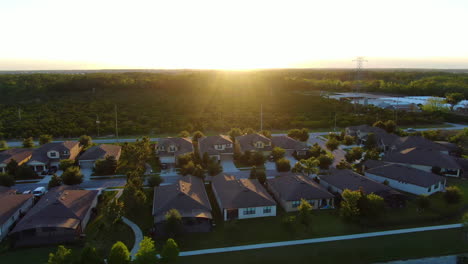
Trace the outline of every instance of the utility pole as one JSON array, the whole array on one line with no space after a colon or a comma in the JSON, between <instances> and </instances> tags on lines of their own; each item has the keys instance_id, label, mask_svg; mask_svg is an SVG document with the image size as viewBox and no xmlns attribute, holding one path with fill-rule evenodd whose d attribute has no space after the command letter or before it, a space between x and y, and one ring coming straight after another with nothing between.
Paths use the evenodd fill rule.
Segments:
<instances>
[{"instance_id":1,"label":"utility pole","mask_svg":"<svg viewBox=\"0 0 468 264\"><path fill-rule=\"evenodd\" d=\"M116 137L118 143L119 141L118 131L117 116L117 107L115 103L114 107L115 105L115 123Z\"/></svg>"},{"instance_id":2,"label":"utility pole","mask_svg":"<svg viewBox=\"0 0 468 264\"><path fill-rule=\"evenodd\" d=\"M261 104L261 110L260 117L261 119L260 122L261 120L260 125L260 131L264 130L263 129L263 104Z\"/></svg>"},{"instance_id":3,"label":"utility pole","mask_svg":"<svg viewBox=\"0 0 468 264\"><path fill-rule=\"evenodd\" d=\"M357 105L359 101L357 98L357 93L359 93L361 89L360 90L362 83L361 84L362 74L362 70L364 62L367 62L367 60L365 60L365 57L360 56L355 59L354 58L353 62L356 62L356 72L355 79L356 83L354 88L355 100L354 98L355 104L355 113L357 110Z\"/></svg>"},{"instance_id":4,"label":"utility pole","mask_svg":"<svg viewBox=\"0 0 468 264\"><path fill-rule=\"evenodd\" d=\"M100 132L99 127L100 123L98 115L96 113L96 120L97 128L97 132L98 138L100 136Z\"/></svg>"}]
</instances>

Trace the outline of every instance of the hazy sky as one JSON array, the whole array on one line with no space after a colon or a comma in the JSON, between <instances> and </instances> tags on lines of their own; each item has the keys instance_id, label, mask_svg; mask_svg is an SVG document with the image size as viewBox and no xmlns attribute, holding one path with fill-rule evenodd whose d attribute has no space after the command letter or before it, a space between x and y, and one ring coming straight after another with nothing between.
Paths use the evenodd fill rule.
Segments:
<instances>
[{"instance_id":1,"label":"hazy sky","mask_svg":"<svg viewBox=\"0 0 468 264\"><path fill-rule=\"evenodd\" d=\"M0 21L2 37L0 43L0 70L136 68L213 68L234 69L290 67L353 67L352 57L367 56L366 67L445 68L468 68L468 0L339 0L301 1L287 0L281 1L235 0L231 1L215 0L191 0L187 1L165 0L0 0Z\"/></svg>"}]
</instances>

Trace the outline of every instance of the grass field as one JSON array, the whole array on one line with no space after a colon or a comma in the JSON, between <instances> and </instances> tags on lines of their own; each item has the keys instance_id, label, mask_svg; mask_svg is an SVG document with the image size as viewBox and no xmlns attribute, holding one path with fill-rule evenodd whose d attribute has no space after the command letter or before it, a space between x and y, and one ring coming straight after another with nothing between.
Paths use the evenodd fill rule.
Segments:
<instances>
[{"instance_id":1,"label":"grass field","mask_svg":"<svg viewBox=\"0 0 468 264\"><path fill-rule=\"evenodd\" d=\"M361 264L404 259L409 259L454 254L468 252L468 242L463 236L461 229L445 230L415 233L411 234L398 235L342 241L283 247L242 251L186 257L180 257L179 263L203 263L207 264L216 263L230 264L263 263L267 264L278 263L334 263Z\"/></svg>"}]
</instances>

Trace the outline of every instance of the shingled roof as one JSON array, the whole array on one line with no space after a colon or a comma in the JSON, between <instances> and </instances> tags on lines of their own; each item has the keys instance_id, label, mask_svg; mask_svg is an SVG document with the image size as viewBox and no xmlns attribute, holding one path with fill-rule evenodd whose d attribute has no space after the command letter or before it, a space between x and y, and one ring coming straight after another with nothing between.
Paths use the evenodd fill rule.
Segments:
<instances>
[{"instance_id":1,"label":"shingled roof","mask_svg":"<svg viewBox=\"0 0 468 264\"><path fill-rule=\"evenodd\" d=\"M233 153L234 149L232 145L233 143L229 136L223 135L217 135L213 136L209 136L198 139L198 143L200 155L204 155L202 154L207 153L210 155L215 155ZM222 150L215 149L214 145L225 145L227 144L231 144L232 148L226 148Z\"/></svg>"},{"instance_id":2,"label":"shingled roof","mask_svg":"<svg viewBox=\"0 0 468 264\"><path fill-rule=\"evenodd\" d=\"M121 146L116 145L104 144L100 144L102 145L94 146L86 150L79 158L79 160L95 160L104 159L108 156L113 156L117 160L119 160L121 153Z\"/></svg>"},{"instance_id":3,"label":"shingled roof","mask_svg":"<svg viewBox=\"0 0 468 264\"><path fill-rule=\"evenodd\" d=\"M242 152L256 150L258 149L253 145L257 142L262 142L266 144L272 143L271 142L271 140L267 137L261 134L257 133L252 133L254 134L249 134L236 137L235 139L238 144L239 144L241 153ZM271 144L270 146L266 146L262 149L260 150L265 151L271 151L272 149Z\"/></svg>"},{"instance_id":4,"label":"shingled roof","mask_svg":"<svg viewBox=\"0 0 468 264\"><path fill-rule=\"evenodd\" d=\"M444 182L444 178L440 176L433 173L426 172L421 170L398 164L387 164L382 166L373 168L366 171L368 173L380 176L386 178L419 186L424 187L429 187L440 182Z\"/></svg>"},{"instance_id":5,"label":"shingled roof","mask_svg":"<svg viewBox=\"0 0 468 264\"><path fill-rule=\"evenodd\" d=\"M428 150L441 151L449 151L448 147L447 147L442 144L437 143L420 136L409 136L405 137L400 137L394 141L393 145L394 145L397 151L406 150L404 149L413 148L424 149Z\"/></svg>"},{"instance_id":6,"label":"shingled roof","mask_svg":"<svg viewBox=\"0 0 468 264\"><path fill-rule=\"evenodd\" d=\"M79 153L79 151L74 152L70 150L79 145L79 141L65 141L63 142L55 142L47 143L38 148L34 150L32 154L31 161L36 161L45 163L49 161L49 159L47 156L47 152L52 151L56 151L60 153L62 153L65 151L69 151L70 155L69 159L76 159L76 158Z\"/></svg>"},{"instance_id":7,"label":"shingled roof","mask_svg":"<svg viewBox=\"0 0 468 264\"><path fill-rule=\"evenodd\" d=\"M461 169L461 167L452 156L442 153L438 151L434 151L430 149L409 148L404 150L387 153L383 158L383 161L394 163L410 164L427 166L432 167L436 166L441 168L452 169Z\"/></svg>"},{"instance_id":8,"label":"shingled roof","mask_svg":"<svg viewBox=\"0 0 468 264\"><path fill-rule=\"evenodd\" d=\"M43 227L52 227L76 229L84 219L91 207L94 200L98 197L99 191L95 190L75 190L61 186L51 190L39 200L39 201L21 220L12 231L12 233L19 232L25 230Z\"/></svg>"},{"instance_id":9,"label":"shingled roof","mask_svg":"<svg viewBox=\"0 0 468 264\"><path fill-rule=\"evenodd\" d=\"M385 198L385 195L392 194L400 194L400 193L385 185L369 178L361 175L351 170L346 169L342 170L331 168L329 175L321 175L320 179L337 188L343 190L348 189L354 191L359 190L361 187L365 193L374 193L381 196Z\"/></svg>"},{"instance_id":10,"label":"shingled roof","mask_svg":"<svg viewBox=\"0 0 468 264\"><path fill-rule=\"evenodd\" d=\"M11 218L14 213L18 211L29 199L32 199L33 195L31 194L16 194L13 192L11 192L9 188L3 188L0 191L0 226L4 224L7 220Z\"/></svg>"},{"instance_id":11,"label":"shingled roof","mask_svg":"<svg viewBox=\"0 0 468 264\"><path fill-rule=\"evenodd\" d=\"M198 217L212 219L212 209L206 192L204 183L200 178L193 176L185 176L175 184L156 187L154 188L153 213L156 218L156 222L160 222L165 220L165 215L170 209L174 209L178 210L182 217Z\"/></svg>"},{"instance_id":12,"label":"shingled roof","mask_svg":"<svg viewBox=\"0 0 468 264\"><path fill-rule=\"evenodd\" d=\"M307 150L308 148L307 144L304 142L299 141L285 135L281 135L283 136L274 136L270 139L274 147L278 147L282 148L286 150Z\"/></svg>"},{"instance_id":13,"label":"shingled roof","mask_svg":"<svg viewBox=\"0 0 468 264\"><path fill-rule=\"evenodd\" d=\"M299 175L289 174L291 175L282 176L267 180L270 188L278 193L281 198L286 201L297 201L303 199L309 200L316 199L325 199L334 197L334 195L330 193L321 186L311 179L305 176Z\"/></svg>"},{"instance_id":14,"label":"shingled roof","mask_svg":"<svg viewBox=\"0 0 468 264\"><path fill-rule=\"evenodd\" d=\"M221 174L213 177L212 186L215 189L221 204L220 207L229 209L269 206L277 205L276 204L275 200L270 196L262 185L255 179L236 179L235 176Z\"/></svg>"},{"instance_id":15,"label":"shingled roof","mask_svg":"<svg viewBox=\"0 0 468 264\"><path fill-rule=\"evenodd\" d=\"M12 160L14 160L17 162L19 162L29 158L32 156L32 151L31 149L17 148L12 148L14 149L10 149L0 152L0 163L7 164Z\"/></svg>"},{"instance_id":16,"label":"shingled roof","mask_svg":"<svg viewBox=\"0 0 468 264\"><path fill-rule=\"evenodd\" d=\"M164 151L158 150L158 155L163 156L169 155L172 156L177 156L193 152L194 150L192 142L193 141L189 138L175 137L167 137L169 138L164 138L155 144L155 147L158 148L158 146L164 146L165 150ZM169 152L168 153L167 148L172 145L177 146L177 150L174 152Z\"/></svg>"}]
</instances>

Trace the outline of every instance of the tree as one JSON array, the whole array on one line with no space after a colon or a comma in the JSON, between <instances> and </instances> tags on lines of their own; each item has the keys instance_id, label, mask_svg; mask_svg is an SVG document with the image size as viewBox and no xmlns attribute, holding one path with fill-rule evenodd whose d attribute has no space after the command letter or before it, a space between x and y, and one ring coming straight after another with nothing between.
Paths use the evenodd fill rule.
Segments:
<instances>
[{"instance_id":1,"label":"tree","mask_svg":"<svg viewBox=\"0 0 468 264\"><path fill-rule=\"evenodd\" d=\"M352 169L352 167L350 163L349 163L345 160L341 160L336 166L337 169Z\"/></svg>"},{"instance_id":2,"label":"tree","mask_svg":"<svg viewBox=\"0 0 468 264\"><path fill-rule=\"evenodd\" d=\"M360 211L363 216L370 217L372 218L380 216L384 211L385 207L384 199L381 197L373 193L366 195L362 193L361 196L360 207Z\"/></svg>"},{"instance_id":3,"label":"tree","mask_svg":"<svg viewBox=\"0 0 468 264\"><path fill-rule=\"evenodd\" d=\"M301 202L298 208L298 218L302 225L308 226L310 223L311 213L312 207L310 203L306 200L305 199L301 199Z\"/></svg>"},{"instance_id":4,"label":"tree","mask_svg":"<svg viewBox=\"0 0 468 264\"><path fill-rule=\"evenodd\" d=\"M376 121L373 125L373 127L382 128L380 129L386 130L386 126L384 122L380 120Z\"/></svg>"},{"instance_id":5,"label":"tree","mask_svg":"<svg viewBox=\"0 0 468 264\"><path fill-rule=\"evenodd\" d=\"M396 131L396 126L397 128L395 121L391 120L387 120L385 123L385 125L386 129L385 127L386 132L391 133L395 133Z\"/></svg>"},{"instance_id":6,"label":"tree","mask_svg":"<svg viewBox=\"0 0 468 264\"><path fill-rule=\"evenodd\" d=\"M7 149L8 147L8 145L6 141L4 140L0 140L0 150Z\"/></svg>"},{"instance_id":7,"label":"tree","mask_svg":"<svg viewBox=\"0 0 468 264\"><path fill-rule=\"evenodd\" d=\"M180 173L185 176L186 175L193 175L194 172L196 167L193 161L189 161L188 163L181 167L183 168L180 169Z\"/></svg>"},{"instance_id":8,"label":"tree","mask_svg":"<svg viewBox=\"0 0 468 264\"><path fill-rule=\"evenodd\" d=\"M448 112L449 110L449 108L445 106L445 100L441 98L430 98L425 102L427 103L422 106L422 110L429 112Z\"/></svg>"},{"instance_id":9,"label":"tree","mask_svg":"<svg viewBox=\"0 0 468 264\"><path fill-rule=\"evenodd\" d=\"M445 193L444 192L444 197L445 201L449 204L456 204L460 202L463 196L463 192L461 191L459 187L455 186L449 186L448 188L447 186Z\"/></svg>"},{"instance_id":10,"label":"tree","mask_svg":"<svg viewBox=\"0 0 468 264\"><path fill-rule=\"evenodd\" d=\"M36 174L31 167L30 167L25 163L24 163L17 168L15 178L18 179L27 179L36 178L37 176Z\"/></svg>"},{"instance_id":11,"label":"tree","mask_svg":"<svg viewBox=\"0 0 468 264\"><path fill-rule=\"evenodd\" d=\"M260 134L264 135L266 137L271 139L272 136L270 131L268 130L263 130L259 132L261 133Z\"/></svg>"},{"instance_id":12,"label":"tree","mask_svg":"<svg viewBox=\"0 0 468 264\"><path fill-rule=\"evenodd\" d=\"M75 166L75 160L69 159L62 159L64 160L60 160L59 167L59 169L64 171L68 169L70 167Z\"/></svg>"},{"instance_id":13,"label":"tree","mask_svg":"<svg viewBox=\"0 0 468 264\"><path fill-rule=\"evenodd\" d=\"M192 173L193 176L198 177L202 179L206 178L205 177L205 171L202 167L201 165L197 164L194 169Z\"/></svg>"},{"instance_id":14,"label":"tree","mask_svg":"<svg viewBox=\"0 0 468 264\"><path fill-rule=\"evenodd\" d=\"M187 138L191 137L190 136L190 132L189 132L185 130L183 131L181 131L178 135L178 137Z\"/></svg>"},{"instance_id":15,"label":"tree","mask_svg":"<svg viewBox=\"0 0 468 264\"><path fill-rule=\"evenodd\" d=\"M291 170L291 172L296 173L301 173L303 172L303 168L300 162L297 162L293 167Z\"/></svg>"},{"instance_id":16,"label":"tree","mask_svg":"<svg viewBox=\"0 0 468 264\"><path fill-rule=\"evenodd\" d=\"M83 181L83 177L84 177L79 168L80 167L74 166L73 166L66 169L61 176L63 183L67 185L74 185L81 184Z\"/></svg>"},{"instance_id":17,"label":"tree","mask_svg":"<svg viewBox=\"0 0 468 264\"><path fill-rule=\"evenodd\" d=\"M249 160L249 164L252 165L260 166L264 164L265 162L265 158L261 152L256 152L256 151L252 153Z\"/></svg>"},{"instance_id":18,"label":"tree","mask_svg":"<svg viewBox=\"0 0 468 264\"><path fill-rule=\"evenodd\" d=\"M217 175L223 171L223 167L215 160L211 159L208 163L207 170L208 174L212 176L213 176Z\"/></svg>"},{"instance_id":19,"label":"tree","mask_svg":"<svg viewBox=\"0 0 468 264\"><path fill-rule=\"evenodd\" d=\"M450 110L453 111L454 106L458 104L460 101L464 100L464 95L461 93L455 92L457 93L447 93L445 96L446 99L445 99L448 104L450 104Z\"/></svg>"},{"instance_id":20,"label":"tree","mask_svg":"<svg viewBox=\"0 0 468 264\"><path fill-rule=\"evenodd\" d=\"M149 237L145 236L141 242L140 243L140 247L138 251L135 255L135 258L132 263L141 264L153 264L158 262L158 260L157 253L155 248L154 241Z\"/></svg>"},{"instance_id":21,"label":"tree","mask_svg":"<svg viewBox=\"0 0 468 264\"><path fill-rule=\"evenodd\" d=\"M284 158L279 158L281 159L276 160L276 168L278 172L286 172L290 171L291 167L290 162L288 159Z\"/></svg>"},{"instance_id":22,"label":"tree","mask_svg":"<svg viewBox=\"0 0 468 264\"><path fill-rule=\"evenodd\" d=\"M40 135L39 138L39 144L42 145L52 142L52 136L50 135L42 134L44 135Z\"/></svg>"},{"instance_id":23,"label":"tree","mask_svg":"<svg viewBox=\"0 0 468 264\"><path fill-rule=\"evenodd\" d=\"M231 128L231 129L228 133L228 134L232 140L233 141L235 141L235 138L242 135L243 134L240 128Z\"/></svg>"},{"instance_id":24,"label":"tree","mask_svg":"<svg viewBox=\"0 0 468 264\"><path fill-rule=\"evenodd\" d=\"M123 242L119 241L112 246L107 261L108 264L126 264L130 263L130 253L127 247Z\"/></svg>"},{"instance_id":25,"label":"tree","mask_svg":"<svg viewBox=\"0 0 468 264\"><path fill-rule=\"evenodd\" d=\"M300 130L299 139L299 140L304 142L308 140L309 138L309 130L307 128L303 128Z\"/></svg>"},{"instance_id":26,"label":"tree","mask_svg":"<svg viewBox=\"0 0 468 264\"><path fill-rule=\"evenodd\" d=\"M29 137L24 139L22 144L23 146L23 148L33 148L34 146L34 142L32 137Z\"/></svg>"},{"instance_id":27,"label":"tree","mask_svg":"<svg viewBox=\"0 0 468 264\"><path fill-rule=\"evenodd\" d=\"M86 149L87 148L91 146L92 144L92 138L89 136L85 135L81 135L79 139L80 145L84 148Z\"/></svg>"},{"instance_id":28,"label":"tree","mask_svg":"<svg viewBox=\"0 0 468 264\"><path fill-rule=\"evenodd\" d=\"M299 140L300 140L301 134L301 130L297 129L291 129L290 131L289 129L287 136L288 136L294 139Z\"/></svg>"},{"instance_id":29,"label":"tree","mask_svg":"<svg viewBox=\"0 0 468 264\"><path fill-rule=\"evenodd\" d=\"M430 201L428 196L426 195L419 195L415 200L415 202L418 208L418 210L423 211L428 208L430 207Z\"/></svg>"},{"instance_id":30,"label":"tree","mask_svg":"<svg viewBox=\"0 0 468 264\"><path fill-rule=\"evenodd\" d=\"M100 257L95 247L90 246L92 245L86 244L82 251L81 252L80 258L78 263L81 264L100 264L104 263L104 262L101 256Z\"/></svg>"},{"instance_id":31,"label":"tree","mask_svg":"<svg viewBox=\"0 0 468 264\"><path fill-rule=\"evenodd\" d=\"M193 133L192 140L194 142L198 142L199 139L203 137L205 137L205 136L201 131L197 131Z\"/></svg>"},{"instance_id":32,"label":"tree","mask_svg":"<svg viewBox=\"0 0 468 264\"><path fill-rule=\"evenodd\" d=\"M321 146L317 143L313 143L315 144L310 148L309 152L311 156L316 158L321 155L324 154L326 154L326 151L320 147Z\"/></svg>"},{"instance_id":33,"label":"tree","mask_svg":"<svg viewBox=\"0 0 468 264\"><path fill-rule=\"evenodd\" d=\"M188 153L187 154L183 154L178 156L177 159L177 167L182 168L190 162L194 163L193 162L193 158L192 154Z\"/></svg>"},{"instance_id":34,"label":"tree","mask_svg":"<svg viewBox=\"0 0 468 264\"><path fill-rule=\"evenodd\" d=\"M252 166L250 171L249 178L252 179L256 179L257 177L257 171L256 166Z\"/></svg>"},{"instance_id":35,"label":"tree","mask_svg":"<svg viewBox=\"0 0 468 264\"><path fill-rule=\"evenodd\" d=\"M375 148L376 149L371 149L367 151L366 152L364 156L364 160L379 160L380 158L380 152L379 150Z\"/></svg>"},{"instance_id":36,"label":"tree","mask_svg":"<svg viewBox=\"0 0 468 264\"><path fill-rule=\"evenodd\" d=\"M271 155L275 161L284 157L286 152L283 148L278 147L274 147L271 153Z\"/></svg>"},{"instance_id":37,"label":"tree","mask_svg":"<svg viewBox=\"0 0 468 264\"><path fill-rule=\"evenodd\" d=\"M115 174L116 171L118 166L118 162L115 157L111 155L107 155L104 159L97 160L95 163L94 169L94 174L97 175L111 175Z\"/></svg>"},{"instance_id":38,"label":"tree","mask_svg":"<svg viewBox=\"0 0 468 264\"><path fill-rule=\"evenodd\" d=\"M161 254L163 261L171 263L176 261L179 255L179 249L177 243L171 238L169 239L168 239L163 247Z\"/></svg>"},{"instance_id":39,"label":"tree","mask_svg":"<svg viewBox=\"0 0 468 264\"><path fill-rule=\"evenodd\" d=\"M0 173L0 186L10 187L14 185L15 184L15 180L13 176L5 173Z\"/></svg>"},{"instance_id":40,"label":"tree","mask_svg":"<svg viewBox=\"0 0 468 264\"><path fill-rule=\"evenodd\" d=\"M142 190L141 177L137 177L127 181L122 194L122 200L124 203L126 212L130 214L138 211L145 205L147 198L145 194Z\"/></svg>"},{"instance_id":41,"label":"tree","mask_svg":"<svg viewBox=\"0 0 468 264\"><path fill-rule=\"evenodd\" d=\"M347 162L352 163L357 160L361 159L362 157L363 152L362 148L358 147L353 147L349 152L345 154L345 158Z\"/></svg>"},{"instance_id":42,"label":"tree","mask_svg":"<svg viewBox=\"0 0 468 264\"><path fill-rule=\"evenodd\" d=\"M113 225L117 223L121 220L124 213L124 203L123 203L116 198L111 201L110 201L105 209L104 213L104 217L106 220L105 222L111 225Z\"/></svg>"},{"instance_id":43,"label":"tree","mask_svg":"<svg viewBox=\"0 0 468 264\"><path fill-rule=\"evenodd\" d=\"M174 209L171 209L166 213L165 218L165 224L164 228L166 232L169 236L173 237L179 234L182 228L182 219L181 215L178 210Z\"/></svg>"},{"instance_id":44,"label":"tree","mask_svg":"<svg viewBox=\"0 0 468 264\"><path fill-rule=\"evenodd\" d=\"M365 148L368 149L372 149L377 147L377 139L375 134L373 133L369 133L367 136L366 140L364 144Z\"/></svg>"},{"instance_id":45,"label":"tree","mask_svg":"<svg viewBox=\"0 0 468 264\"><path fill-rule=\"evenodd\" d=\"M333 163L334 158L333 155L325 155L321 154L316 160L317 160L319 164L318 163L319 168L324 170L329 168Z\"/></svg>"},{"instance_id":46,"label":"tree","mask_svg":"<svg viewBox=\"0 0 468 264\"><path fill-rule=\"evenodd\" d=\"M148 178L148 185L153 188L153 187L160 186L160 184L164 181L162 177L161 176L156 174L157 175L150 175Z\"/></svg>"},{"instance_id":47,"label":"tree","mask_svg":"<svg viewBox=\"0 0 468 264\"><path fill-rule=\"evenodd\" d=\"M266 180L266 174L264 170L260 170L258 171L257 171L256 175L257 179L261 184L265 184Z\"/></svg>"},{"instance_id":48,"label":"tree","mask_svg":"<svg viewBox=\"0 0 468 264\"><path fill-rule=\"evenodd\" d=\"M346 189L342 192L342 196L343 200L341 201L340 208L340 212L341 216L349 220L353 220L357 218L361 214L359 206L359 201L361 198L361 192L357 191L352 191L348 189Z\"/></svg>"},{"instance_id":49,"label":"tree","mask_svg":"<svg viewBox=\"0 0 468 264\"><path fill-rule=\"evenodd\" d=\"M326 147L331 151L333 151L337 149L340 144L340 142L335 138L330 138L326 143Z\"/></svg>"},{"instance_id":50,"label":"tree","mask_svg":"<svg viewBox=\"0 0 468 264\"><path fill-rule=\"evenodd\" d=\"M51 178L48 184L48 189L49 189L62 185L62 180L58 175L54 173Z\"/></svg>"},{"instance_id":51,"label":"tree","mask_svg":"<svg viewBox=\"0 0 468 264\"><path fill-rule=\"evenodd\" d=\"M319 171L318 167L319 163L316 159L310 158L309 159L301 160L297 163L298 165L299 163L302 168L302 172L306 173L308 177L311 174L317 174Z\"/></svg>"},{"instance_id":52,"label":"tree","mask_svg":"<svg viewBox=\"0 0 468 264\"><path fill-rule=\"evenodd\" d=\"M49 253L49 255L48 264L68 264L73 261L72 260L71 258L72 256L72 250L70 249L68 249L61 245L59 245L55 254L53 253Z\"/></svg>"},{"instance_id":53,"label":"tree","mask_svg":"<svg viewBox=\"0 0 468 264\"><path fill-rule=\"evenodd\" d=\"M242 132L243 132L243 134L247 135L251 134L255 134L256 132L254 129L250 128L244 128Z\"/></svg>"},{"instance_id":54,"label":"tree","mask_svg":"<svg viewBox=\"0 0 468 264\"><path fill-rule=\"evenodd\" d=\"M344 136L343 140L343 144L348 146L354 144L356 140L355 139L353 136L347 135L345 136Z\"/></svg>"},{"instance_id":55,"label":"tree","mask_svg":"<svg viewBox=\"0 0 468 264\"><path fill-rule=\"evenodd\" d=\"M17 160L11 159L9 163L7 164L6 168L6 172L11 175L16 175L19 165L18 164L16 161Z\"/></svg>"}]
</instances>

